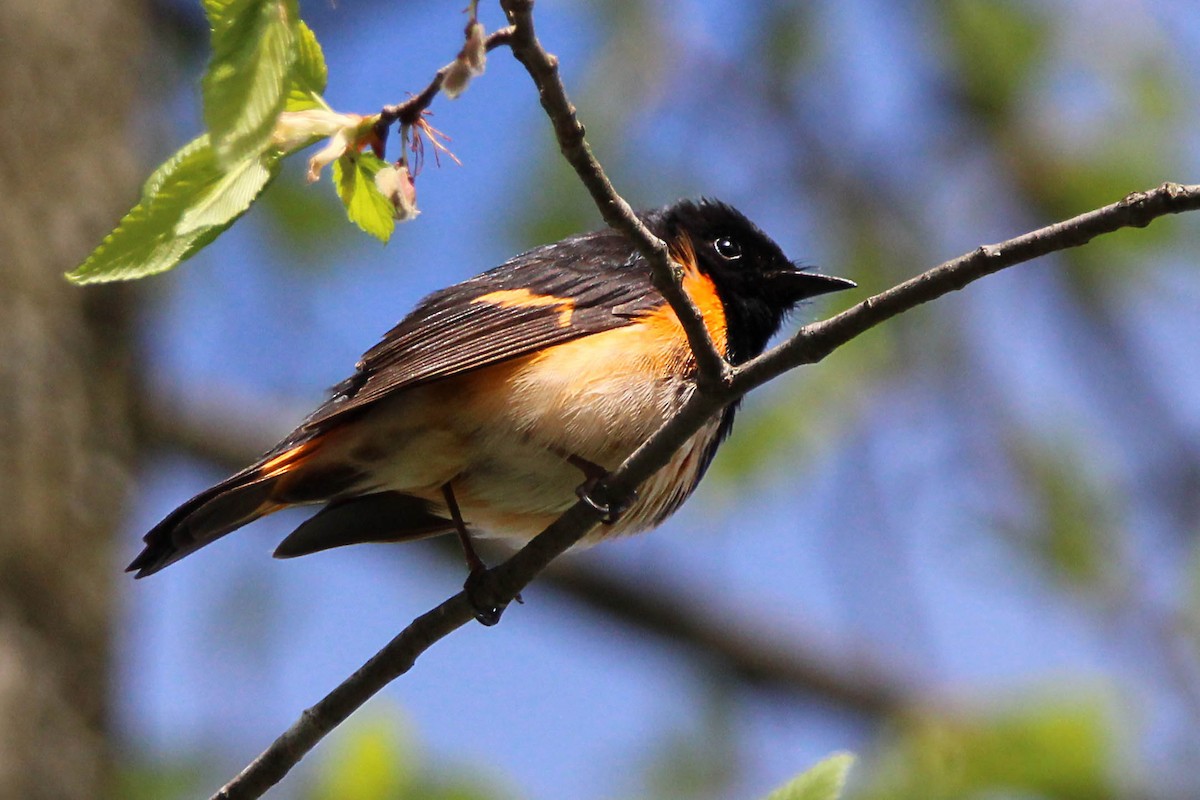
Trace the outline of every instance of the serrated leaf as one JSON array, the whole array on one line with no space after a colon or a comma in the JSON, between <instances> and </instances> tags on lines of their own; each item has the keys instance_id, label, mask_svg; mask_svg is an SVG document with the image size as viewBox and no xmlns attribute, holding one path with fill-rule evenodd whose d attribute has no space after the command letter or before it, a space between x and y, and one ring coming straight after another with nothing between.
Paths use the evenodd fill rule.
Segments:
<instances>
[{"instance_id":1,"label":"serrated leaf","mask_svg":"<svg viewBox=\"0 0 1200 800\"><path fill-rule=\"evenodd\" d=\"M145 183L141 200L76 270L68 274L68 279L80 284L134 279L166 271L189 257L213 240L242 214L280 168L280 158L265 155L259 165L266 173L265 180L258 168L245 168L236 179L221 169L206 134L188 143L156 170ZM188 226L181 225L190 215L191 219Z\"/></svg>"},{"instance_id":2,"label":"serrated leaf","mask_svg":"<svg viewBox=\"0 0 1200 800\"><path fill-rule=\"evenodd\" d=\"M212 58L202 81L205 120L217 155L222 164L229 165L263 152L268 146L275 121L285 105L292 67L297 58L296 38L298 10L295 0L232 0L222 7L215 2L206 7L212 22Z\"/></svg>"},{"instance_id":3,"label":"serrated leaf","mask_svg":"<svg viewBox=\"0 0 1200 800\"><path fill-rule=\"evenodd\" d=\"M266 186L277 171L272 169L277 159L264 155L245 160L226 172L200 200L186 211L175 226L175 234L185 236L200 229L229 223L245 212Z\"/></svg>"},{"instance_id":4,"label":"serrated leaf","mask_svg":"<svg viewBox=\"0 0 1200 800\"><path fill-rule=\"evenodd\" d=\"M770 794L765 800L837 800L841 795L849 771L854 761L854 757L846 753L840 753L827 758Z\"/></svg>"},{"instance_id":5,"label":"serrated leaf","mask_svg":"<svg viewBox=\"0 0 1200 800\"><path fill-rule=\"evenodd\" d=\"M188 142L152 172L143 185L141 198L145 200L157 194L163 185L170 177L194 164L204 162L211 158L211 152L208 134L204 134Z\"/></svg>"},{"instance_id":6,"label":"serrated leaf","mask_svg":"<svg viewBox=\"0 0 1200 800\"><path fill-rule=\"evenodd\" d=\"M85 283L127 279L160 272L177 263L197 245L203 234L198 232L183 238L175 235L175 226L195 195L219 180L221 174L206 135L184 146L153 173L144 185L142 199L79 267L67 276L76 283Z\"/></svg>"},{"instance_id":7,"label":"serrated leaf","mask_svg":"<svg viewBox=\"0 0 1200 800\"><path fill-rule=\"evenodd\" d=\"M302 21L298 21L296 28L296 60L292 68L285 105L286 111L299 111L314 108L323 108L324 104L319 98L326 88L328 77L328 72L321 47L313 31Z\"/></svg>"},{"instance_id":8,"label":"serrated leaf","mask_svg":"<svg viewBox=\"0 0 1200 800\"><path fill-rule=\"evenodd\" d=\"M394 210L390 202L375 185L374 176L387 163L370 153L347 153L333 163L333 177L336 190L347 210L348 218L366 232L386 243L389 239L395 227Z\"/></svg>"}]
</instances>

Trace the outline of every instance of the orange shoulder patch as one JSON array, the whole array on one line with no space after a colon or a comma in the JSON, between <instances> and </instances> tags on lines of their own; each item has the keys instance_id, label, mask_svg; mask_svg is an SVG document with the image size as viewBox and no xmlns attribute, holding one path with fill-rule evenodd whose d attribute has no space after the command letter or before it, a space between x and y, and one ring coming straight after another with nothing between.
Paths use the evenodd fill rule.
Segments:
<instances>
[{"instance_id":1,"label":"orange shoulder patch","mask_svg":"<svg viewBox=\"0 0 1200 800\"><path fill-rule=\"evenodd\" d=\"M570 298L536 294L528 289L524 289L498 290L481 296L471 301L477 303L482 302L508 308L513 307L558 307L558 327L566 328L570 325L575 308L575 301Z\"/></svg>"}]
</instances>

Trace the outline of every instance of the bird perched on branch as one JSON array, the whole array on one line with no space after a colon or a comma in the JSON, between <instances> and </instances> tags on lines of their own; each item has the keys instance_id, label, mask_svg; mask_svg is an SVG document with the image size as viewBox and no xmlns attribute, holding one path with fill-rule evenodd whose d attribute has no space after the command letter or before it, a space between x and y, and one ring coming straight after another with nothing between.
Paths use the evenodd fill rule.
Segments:
<instances>
[{"instance_id":1,"label":"bird perched on branch","mask_svg":"<svg viewBox=\"0 0 1200 800\"><path fill-rule=\"evenodd\" d=\"M473 574L483 568L470 543L473 534L525 542L541 531L629 455L681 407L694 387L696 363L678 316L654 286L649 265L625 236L608 228L533 249L492 270L430 295L362 357L355 370L299 427L254 464L188 500L146 534L144 549L127 568L140 578L156 572L251 521L289 506L323 504L323 508L282 541L274 555L288 558L355 543L404 541L457 532ZM733 365L761 354L789 311L804 299L855 286L851 281L807 271L788 260L776 244L737 210L718 201L679 202L641 216L648 228L667 243L672 259L682 267L682 286L696 306L718 351ZM692 493L732 424L736 408L731 405L692 436L660 471L641 485L633 502L590 535L590 540L639 531L661 524Z\"/></svg>"}]
</instances>

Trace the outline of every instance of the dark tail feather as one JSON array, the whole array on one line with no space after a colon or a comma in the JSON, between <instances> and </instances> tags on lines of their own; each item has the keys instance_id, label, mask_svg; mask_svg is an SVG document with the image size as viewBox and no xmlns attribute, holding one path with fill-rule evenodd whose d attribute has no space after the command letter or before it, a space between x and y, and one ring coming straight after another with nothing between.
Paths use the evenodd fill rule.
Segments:
<instances>
[{"instance_id":1,"label":"dark tail feather","mask_svg":"<svg viewBox=\"0 0 1200 800\"><path fill-rule=\"evenodd\" d=\"M359 476L350 470L322 468L310 458L320 450L322 439L318 434L297 441L290 439L255 464L194 497L175 510L144 536L145 548L127 568L141 578L156 572L244 525L290 504L322 501L342 490Z\"/></svg>"},{"instance_id":2,"label":"dark tail feather","mask_svg":"<svg viewBox=\"0 0 1200 800\"><path fill-rule=\"evenodd\" d=\"M240 527L281 507L270 498L279 476L255 477L240 473L190 499L170 514L144 536L145 547L125 570L135 572L138 579L154 573Z\"/></svg>"},{"instance_id":3,"label":"dark tail feather","mask_svg":"<svg viewBox=\"0 0 1200 800\"><path fill-rule=\"evenodd\" d=\"M452 521L431 514L426 501L396 492L380 492L332 502L325 508L301 525L280 543L274 554L278 558L291 558L345 545L373 542L390 542L409 541L449 532L454 529Z\"/></svg>"}]
</instances>

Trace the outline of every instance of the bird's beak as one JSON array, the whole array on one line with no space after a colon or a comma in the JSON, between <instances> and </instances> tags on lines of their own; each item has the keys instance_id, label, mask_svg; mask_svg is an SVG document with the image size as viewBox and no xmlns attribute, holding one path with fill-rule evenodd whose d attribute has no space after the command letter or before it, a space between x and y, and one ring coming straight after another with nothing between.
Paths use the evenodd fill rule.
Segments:
<instances>
[{"instance_id":1,"label":"bird's beak","mask_svg":"<svg viewBox=\"0 0 1200 800\"><path fill-rule=\"evenodd\" d=\"M797 301L847 289L856 288L857 284L847 279L811 272L796 266L792 266L774 273L772 282L792 300Z\"/></svg>"}]
</instances>

